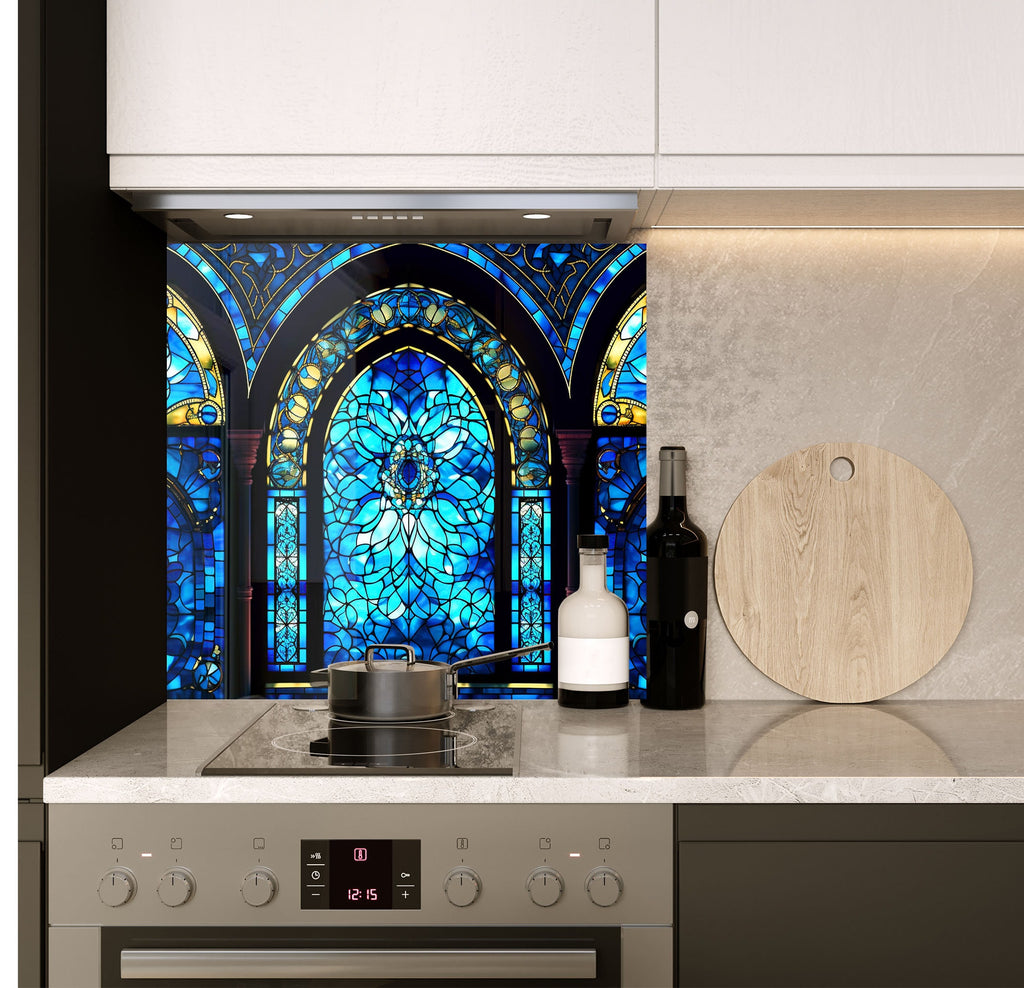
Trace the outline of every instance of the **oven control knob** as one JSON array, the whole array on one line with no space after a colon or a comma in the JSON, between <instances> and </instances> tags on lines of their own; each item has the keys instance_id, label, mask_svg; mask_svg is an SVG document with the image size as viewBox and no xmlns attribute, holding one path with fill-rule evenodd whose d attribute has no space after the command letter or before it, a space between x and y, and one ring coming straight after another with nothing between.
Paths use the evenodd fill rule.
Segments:
<instances>
[{"instance_id":1,"label":"oven control knob","mask_svg":"<svg viewBox=\"0 0 1024 988\"><path fill-rule=\"evenodd\" d=\"M481 881L479 875L472 869L462 867L451 870L444 880L444 892L448 901L454 906L463 907L471 905L479 897L481 890Z\"/></svg>"},{"instance_id":2,"label":"oven control knob","mask_svg":"<svg viewBox=\"0 0 1024 988\"><path fill-rule=\"evenodd\" d=\"M526 882L526 888L532 901L539 906L548 907L554 905L560 898L564 890L564 882L561 875L554 869L547 867L539 867L530 873Z\"/></svg>"},{"instance_id":3,"label":"oven control knob","mask_svg":"<svg viewBox=\"0 0 1024 988\"><path fill-rule=\"evenodd\" d=\"M195 877L188 869L177 867L164 873L158 885L157 894L161 902L167 906L174 907L180 906L188 902L194 896L196 885Z\"/></svg>"},{"instance_id":4,"label":"oven control knob","mask_svg":"<svg viewBox=\"0 0 1024 988\"><path fill-rule=\"evenodd\" d=\"M605 907L613 905L621 897L623 890L622 880L618 873L607 867L599 867L590 872L585 881L585 888L592 902L599 906Z\"/></svg>"},{"instance_id":5,"label":"oven control knob","mask_svg":"<svg viewBox=\"0 0 1024 988\"><path fill-rule=\"evenodd\" d=\"M243 899L248 905L256 907L263 906L269 903L277 893L278 885L276 875L269 869L262 867L256 867L247 873L242 880L240 891Z\"/></svg>"},{"instance_id":6,"label":"oven control knob","mask_svg":"<svg viewBox=\"0 0 1024 988\"><path fill-rule=\"evenodd\" d=\"M111 907L117 907L125 904L133 898L137 889L136 879L130 871L124 868L113 868L103 875L97 889L99 897L102 903Z\"/></svg>"}]
</instances>

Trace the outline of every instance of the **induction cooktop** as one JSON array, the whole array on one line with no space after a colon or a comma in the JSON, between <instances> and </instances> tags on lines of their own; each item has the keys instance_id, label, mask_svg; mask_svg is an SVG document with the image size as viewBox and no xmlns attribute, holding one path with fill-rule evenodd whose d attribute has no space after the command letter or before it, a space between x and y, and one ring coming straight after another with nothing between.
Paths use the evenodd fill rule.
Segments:
<instances>
[{"instance_id":1,"label":"induction cooktop","mask_svg":"<svg viewBox=\"0 0 1024 988\"><path fill-rule=\"evenodd\" d=\"M280 700L201 768L200 775L435 774L512 775L518 758L521 711L514 702L457 701L451 715L434 721L397 724L372 724L333 720L325 704L296 700Z\"/></svg>"}]
</instances>

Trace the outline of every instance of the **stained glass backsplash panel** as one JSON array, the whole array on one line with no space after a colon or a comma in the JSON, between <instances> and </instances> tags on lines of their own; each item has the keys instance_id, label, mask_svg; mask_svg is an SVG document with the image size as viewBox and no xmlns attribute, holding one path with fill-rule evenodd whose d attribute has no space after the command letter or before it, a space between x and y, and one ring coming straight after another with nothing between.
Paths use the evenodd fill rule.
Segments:
<instances>
[{"instance_id":1,"label":"stained glass backsplash panel","mask_svg":"<svg viewBox=\"0 0 1024 988\"><path fill-rule=\"evenodd\" d=\"M629 605L633 692L644 685L645 607L646 252L639 244L343 244L303 243L172 243L167 246L167 368L168 696L322 696L309 672L331 662L360 658L367 643L410 643L424 660L451 661L552 640L557 606L572 584L577 532L603 532L609 535L609 583ZM553 697L558 654L539 650L510 661L478 665L461 673L462 697Z\"/></svg>"}]
</instances>

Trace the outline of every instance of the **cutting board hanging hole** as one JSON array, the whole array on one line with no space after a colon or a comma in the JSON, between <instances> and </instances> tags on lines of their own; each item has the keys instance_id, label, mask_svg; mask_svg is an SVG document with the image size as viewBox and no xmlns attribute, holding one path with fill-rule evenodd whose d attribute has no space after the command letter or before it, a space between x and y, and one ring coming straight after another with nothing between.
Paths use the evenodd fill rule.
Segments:
<instances>
[{"instance_id":1,"label":"cutting board hanging hole","mask_svg":"<svg viewBox=\"0 0 1024 988\"><path fill-rule=\"evenodd\" d=\"M854 471L854 464L849 458L842 456L838 456L831 461L830 468L830 474L836 481L845 482L852 478Z\"/></svg>"}]
</instances>

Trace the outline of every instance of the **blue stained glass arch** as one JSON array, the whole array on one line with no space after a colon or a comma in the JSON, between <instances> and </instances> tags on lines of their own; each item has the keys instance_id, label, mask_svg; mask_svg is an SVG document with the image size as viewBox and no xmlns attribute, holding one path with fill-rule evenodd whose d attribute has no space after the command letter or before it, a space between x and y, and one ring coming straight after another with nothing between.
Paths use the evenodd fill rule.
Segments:
<instances>
[{"instance_id":1,"label":"blue stained glass arch","mask_svg":"<svg viewBox=\"0 0 1024 988\"><path fill-rule=\"evenodd\" d=\"M435 357L408 346L385 355L360 373L342 395L328 425L323 463L324 657L326 662L350 659L366 642L411 642L423 659L444 662L494 650L495 521L494 441L481 403L462 377Z\"/></svg>"},{"instance_id":2,"label":"blue stained glass arch","mask_svg":"<svg viewBox=\"0 0 1024 988\"><path fill-rule=\"evenodd\" d=\"M403 285L375 293L353 304L331 322L301 351L280 388L271 426L268 448L268 487L293 489L304 487L308 433L321 395L340 368L367 343L391 331L405 327L417 328L468 356L490 385L504 412L512 440L510 451L516 487L541 489L550 482L550 444L547 417L534 380L514 347L476 311L441 292L414 285Z\"/></svg>"}]
</instances>

